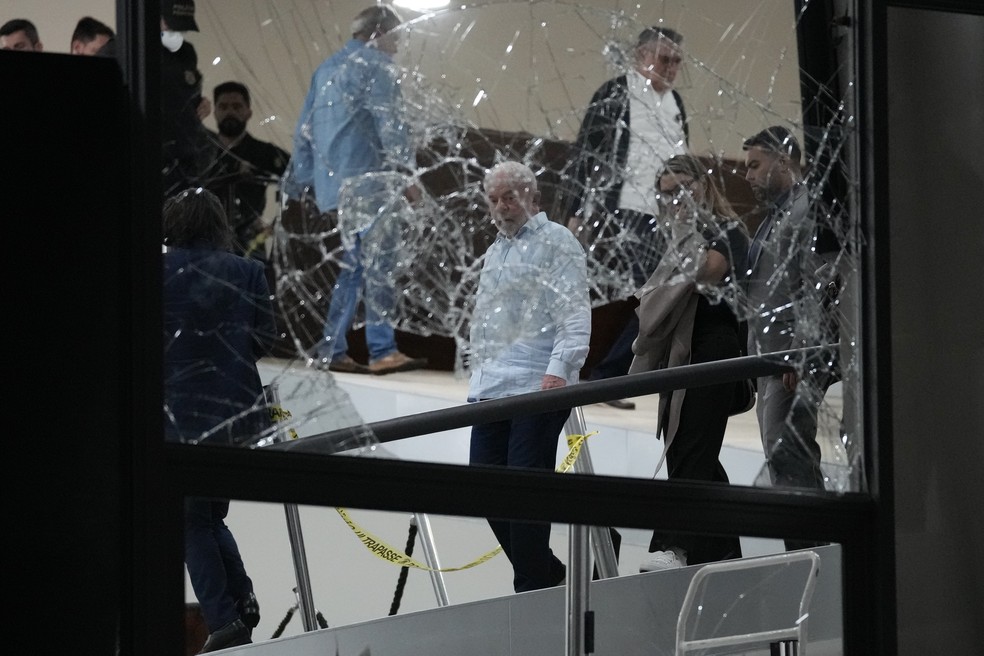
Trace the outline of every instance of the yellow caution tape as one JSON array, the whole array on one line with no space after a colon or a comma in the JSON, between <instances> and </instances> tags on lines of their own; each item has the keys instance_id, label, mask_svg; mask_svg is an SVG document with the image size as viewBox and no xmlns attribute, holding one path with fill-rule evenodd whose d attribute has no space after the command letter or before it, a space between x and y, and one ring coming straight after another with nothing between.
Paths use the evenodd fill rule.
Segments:
<instances>
[{"instance_id":1,"label":"yellow caution tape","mask_svg":"<svg viewBox=\"0 0 984 656\"><path fill-rule=\"evenodd\" d=\"M270 405L270 412L271 420L276 424L289 419L292 417L291 412L277 405ZM296 431L293 427L288 427L287 430L290 439L298 439L298 435Z\"/></svg>"},{"instance_id":2,"label":"yellow caution tape","mask_svg":"<svg viewBox=\"0 0 984 656\"><path fill-rule=\"evenodd\" d=\"M268 229L266 228L258 233L248 244L244 251L244 257L250 257L255 252L257 252L264 247L268 236Z\"/></svg>"},{"instance_id":3,"label":"yellow caution tape","mask_svg":"<svg viewBox=\"0 0 984 656\"><path fill-rule=\"evenodd\" d=\"M465 570L484 563L502 552L503 547L499 546L475 560L463 566L448 568L432 568L416 560L372 534L362 528L353 521L345 509L336 506L336 511L369 551L378 557L388 562L401 567L410 567L427 571L450 572ZM555 469L559 473L565 473L572 468L586 439L591 436L596 435L598 431L583 435L576 434L567 436L569 452L560 465ZM289 417L289 412L283 411Z\"/></svg>"},{"instance_id":4,"label":"yellow caution tape","mask_svg":"<svg viewBox=\"0 0 984 656\"><path fill-rule=\"evenodd\" d=\"M586 439L591 436L596 435L599 431L595 431L586 435L576 434L567 436L567 443L570 451L556 470L559 473L565 473L572 468Z\"/></svg>"},{"instance_id":5,"label":"yellow caution tape","mask_svg":"<svg viewBox=\"0 0 984 656\"><path fill-rule=\"evenodd\" d=\"M335 508L345 522L368 550L380 558L395 565L402 567L411 567L428 571L450 572L468 569L483 563L498 555L503 549L499 546L474 561L463 566L450 568L432 568L414 559L358 526L349 516L344 508Z\"/></svg>"}]
</instances>

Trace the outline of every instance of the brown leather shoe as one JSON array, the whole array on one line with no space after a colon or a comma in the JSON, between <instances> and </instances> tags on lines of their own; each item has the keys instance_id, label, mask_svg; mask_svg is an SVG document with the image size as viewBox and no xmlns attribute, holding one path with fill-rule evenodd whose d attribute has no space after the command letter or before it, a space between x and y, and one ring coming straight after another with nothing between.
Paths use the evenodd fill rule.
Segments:
<instances>
[{"instance_id":1,"label":"brown leather shoe","mask_svg":"<svg viewBox=\"0 0 984 656\"><path fill-rule=\"evenodd\" d=\"M370 368L357 362L347 355L332 360L328 366L328 370L333 372L364 374L370 373Z\"/></svg>"},{"instance_id":2,"label":"brown leather shoe","mask_svg":"<svg viewBox=\"0 0 984 656\"><path fill-rule=\"evenodd\" d=\"M382 375L397 372L414 370L424 368L427 364L427 358L412 358L398 351L371 362L368 367L370 373L376 375Z\"/></svg>"}]
</instances>

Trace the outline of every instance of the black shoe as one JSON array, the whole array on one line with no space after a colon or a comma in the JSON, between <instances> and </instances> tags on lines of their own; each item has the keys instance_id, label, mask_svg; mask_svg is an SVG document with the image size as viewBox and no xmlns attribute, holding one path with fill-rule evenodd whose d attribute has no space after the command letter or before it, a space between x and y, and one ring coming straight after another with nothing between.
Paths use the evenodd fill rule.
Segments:
<instances>
[{"instance_id":1,"label":"black shoe","mask_svg":"<svg viewBox=\"0 0 984 656\"><path fill-rule=\"evenodd\" d=\"M604 404L617 409L626 410L634 410L636 407L636 403L622 399L612 399L614 400L605 401Z\"/></svg>"},{"instance_id":2,"label":"black shoe","mask_svg":"<svg viewBox=\"0 0 984 656\"><path fill-rule=\"evenodd\" d=\"M238 619L222 627L209 635L202 649L199 653L204 653L216 651L230 647L251 644L250 630L246 626L241 620Z\"/></svg>"},{"instance_id":3,"label":"black shoe","mask_svg":"<svg viewBox=\"0 0 984 656\"><path fill-rule=\"evenodd\" d=\"M246 626L250 629L250 633L258 625L260 618L260 613L258 601L254 593L250 592L238 601L237 608L241 619Z\"/></svg>"}]
</instances>

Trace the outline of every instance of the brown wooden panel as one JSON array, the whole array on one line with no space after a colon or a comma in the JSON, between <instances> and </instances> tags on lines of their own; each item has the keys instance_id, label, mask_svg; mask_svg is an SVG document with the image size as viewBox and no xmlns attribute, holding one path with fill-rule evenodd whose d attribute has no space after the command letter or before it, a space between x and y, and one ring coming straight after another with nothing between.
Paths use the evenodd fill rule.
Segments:
<instances>
[{"instance_id":1,"label":"brown wooden panel","mask_svg":"<svg viewBox=\"0 0 984 656\"><path fill-rule=\"evenodd\" d=\"M555 221L564 222L560 182L572 145L568 142L554 141L523 133L467 130L455 142L437 141L417 158L422 173L421 182L431 197L446 197L480 181L485 169L493 165L497 159L515 159L528 162L538 173L541 193L541 208ZM330 289L337 273L323 255L338 243L325 243L323 252L318 243L291 239L288 253L282 255L281 264L299 271L299 275L291 276L290 284L276 291L279 305L278 324L280 335L275 351L276 356L291 358L311 348L320 337ZM603 357L636 306L633 300L613 302L593 309L591 346L584 374ZM752 232L761 218L749 186L744 180L744 165L738 161L704 159L723 183L726 194ZM430 369L450 371L455 367L455 347L453 338L436 335L419 335L397 329L397 344L402 351L414 357L428 357ZM313 205L291 201L282 215L283 229L298 235L330 231L330 220L319 213ZM479 227L486 223L484 208L463 201L451 206L466 220ZM363 328L349 332L350 356L364 364L368 359ZM474 252L483 253L495 236L490 227L474 231ZM272 267L269 280L275 281Z\"/></svg>"}]
</instances>

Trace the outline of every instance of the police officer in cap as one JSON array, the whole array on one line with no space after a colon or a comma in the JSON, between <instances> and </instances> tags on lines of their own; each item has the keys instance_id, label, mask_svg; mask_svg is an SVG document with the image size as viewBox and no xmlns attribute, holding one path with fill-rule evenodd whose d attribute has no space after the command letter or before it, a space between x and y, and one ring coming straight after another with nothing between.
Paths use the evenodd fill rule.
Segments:
<instances>
[{"instance_id":1,"label":"police officer in cap","mask_svg":"<svg viewBox=\"0 0 984 656\"><path fill-rule=\"evenodd\" d=\"M196 52L192 44L185 40L185 32L200 31L195 18L195 6L193 0L161 0L161 126L163 161L162 176L165 197L188 186L197 186L202 172L207 164L209 156L207 137L202 120L211 110L211 105L202 95L202 74L198 69Z\"/></svg>"}]
</instances>

